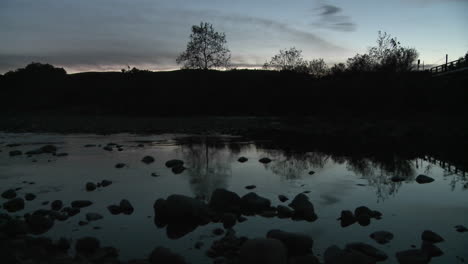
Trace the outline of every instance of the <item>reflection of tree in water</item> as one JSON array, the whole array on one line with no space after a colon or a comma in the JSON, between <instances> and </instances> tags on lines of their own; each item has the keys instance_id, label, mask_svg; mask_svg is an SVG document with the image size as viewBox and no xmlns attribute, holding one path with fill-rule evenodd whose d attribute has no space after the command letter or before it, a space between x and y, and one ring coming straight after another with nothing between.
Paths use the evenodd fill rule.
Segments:
<instances>
[{"instance_id":1,"label":"reflection of tree in water","mask_svg":"<svg viewBox=\"0 0 468 264\"><path fill-rule=\"evenodd\" d=\"M187 172L190 177L190 185L196 197L204 200L208 200L212 192L218 188L227 188L227 180L231 175L231 164L237 155L242 149L242 145L230 141L225 138L215 137L193 137L180 140L181 145L181 151L183 159L187 164L188 169Z\"/></svg>"},{"instance_id":2,"label":"reflection of tree in water","mask_svg":"<svg viewBox=\"0 0 468 264\"><path fill-rule=\"evenodd\" d=\"M396 194L403 182L393 182L390 178L397 176L405 179L405 182L410 182L415 180L416 172L413 162L408 160L395 157L388 159L378 159L380 160L364 158L349 158L347 162L347 169L367 180L369 185L376 188L376 195L379 200L384 200L388 197Z\"/></svg>"},{"instance_id":3,"label":"reflection of tree in water","mask_svg":"<svg viewBox=\"0 0 468 264\"><path fill-rule=\"evenodd\" d=\"M301 178L304 174L309 172L313 168L323 168L330 157L321 153L313 152L302 153L294 152L287 152L276 150L263 150L266 156L268 156L274 160L271 163L266 165L266 168L271 170L275 174L279 175L284 178L288 180L297 179Z\"/></svg>"}]
</instances>

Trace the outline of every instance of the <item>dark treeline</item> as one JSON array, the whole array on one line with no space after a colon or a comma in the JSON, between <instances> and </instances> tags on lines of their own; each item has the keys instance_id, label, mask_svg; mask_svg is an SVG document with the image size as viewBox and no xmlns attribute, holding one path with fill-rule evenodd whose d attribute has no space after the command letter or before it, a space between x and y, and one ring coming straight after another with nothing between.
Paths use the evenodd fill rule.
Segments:
<instances>
[{"instance_id":1,"label":"dark treeline","mask_svg":"<svg viewBox=\"0 0 468 264\"><path fill-rule=\"evenodd\" d=\"M155 72L134 70L122 72L93 72L73 74L66 74L65 70L48 65L34 63L25 68L10 72L0 77L0 93L3 101L0 107L3 112L34 112L38 111L83 114L114 114L159 116L174 115L278 115L354 113L359 114L405 114L411 112L434 112L455 114L466 112L467 92L466 88L467 76L463 72L456 75L433 77L427 72L386 73L382 72L348 72L328 76L318 79L308 74L287 71L245 70L216 71L212 70L183 70L167 72Z\"/></svg>"}]
</instances>

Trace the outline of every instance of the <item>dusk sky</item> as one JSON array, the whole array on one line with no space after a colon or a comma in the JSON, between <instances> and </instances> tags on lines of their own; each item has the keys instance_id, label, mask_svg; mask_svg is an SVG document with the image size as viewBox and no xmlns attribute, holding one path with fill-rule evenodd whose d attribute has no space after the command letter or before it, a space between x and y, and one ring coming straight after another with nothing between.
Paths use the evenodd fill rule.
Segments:
<instances>
[{"instance_id":1,"label":"dusk sky","mask_svg":"<svg viewBox=\"0 0 468 264\"><path fill-rule=\"evenodd\" d=\"M159 70L171 70L180 67L175 62L176 56L185 49L192 25L205 21L213 24L216 30L226 33L229 48L232 54L232 64L238 68L258 67L281 49L295 47L302 50L305 59L324 58L329 65L343 61L357 53L362 53L375 42L379 30L385 31L398 38L403 45L416 48L425 64L439 64L445 61L445 53L449 53L449 60L457 59L468 51L468 0L291 0L133 0L0 0L0 73L21 67L33 61L48 63L65 68L68 72L118 70L128 65L142 69Z\"/></svg>"}]
</instances>

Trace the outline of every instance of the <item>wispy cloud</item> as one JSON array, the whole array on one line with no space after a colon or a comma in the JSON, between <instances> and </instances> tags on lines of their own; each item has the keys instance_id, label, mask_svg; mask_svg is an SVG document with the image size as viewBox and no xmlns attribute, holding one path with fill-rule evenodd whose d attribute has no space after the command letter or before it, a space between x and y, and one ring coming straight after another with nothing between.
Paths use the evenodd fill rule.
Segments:
<instances>
[{"instance_id":1,"label":"wispy cloud","mask_svg":"<svg viewBox=\"0 0 468 264\"><path fill-rule=\"evenodd\" d=\"M318 11L319 16L319 20L313 23L313 25L330 29L340 31L350 32L356 30L356 24L352 20L350 16L344 15L342 14L343 12L342 8L334 5L328 4L322 4L321 6L315 9L316 13Z\"/></svg>"}]
</instances>

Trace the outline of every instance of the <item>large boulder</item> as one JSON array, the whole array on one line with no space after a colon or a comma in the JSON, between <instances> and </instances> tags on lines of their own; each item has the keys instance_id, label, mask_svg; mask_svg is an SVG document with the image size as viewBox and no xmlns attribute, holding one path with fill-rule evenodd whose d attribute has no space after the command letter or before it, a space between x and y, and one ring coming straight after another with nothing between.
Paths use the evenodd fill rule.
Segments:
<instances>
[{"instance_id":1,"label":"large boulder","mask_svg":"<svg viewBox=\"0 0 468 264\"><path fill-rule=\"evenodd\" d=\"M148 259L149 263L154 264L185 264L187 263L183 257L177 254L166 248L162 247L156 247L151 253Z\"/></svg>"},{"instance_id":2,"label":"large boulder","mask_svg":"<svg viewBox=\"0 0 468 264\"><path fill-rule=\"evenodd\" d=\"M269 199L260 196L253 192L250 192L242 197L241 200L241 209L244 214L251 214L260 213L269 209L270 209L271 203Z\"/></svg>"},{"instance_id":3,"label":"large boulder","mask_svg":"<svg viewBox=\"0 0 468 264\"><path fill-rule=\"evenodd\" d=\"M413 250L409 250L401 251L396 253L396 257L399 263L402 264L425 264L429 263L430 259L429 255L425 251L418 249L411 249Z\"/></svg>"},{"instance_id":4,"label":"large boulder","mask_svg":"<svg viewBox=\"0 0 468 264\"><path fill-rule=\"evenodd\" d=\"M211 198L209 204L210 208L218 212L234 212L236 213L240 211L241 198L236 193L223 189L217 189L212 193Z\"/></svg>"},{"instance_id":5,"label":"large boulder","mask_svg":"<svg viewBox=\"0 0 468 264\"><path fill-rule=\"evenodd\" d=\"M309 201L309 198L304 194L302 193L297 195L289 205L290 207L294 209L294 217L301 219L303 219L309 221L314 221L317 219L317 215L315 213L313 204Z\"/></svg>"},{"instance_id":6,"label":"large boulder","mask_svg":"<svg viewBox=\"0 0 468 264\"><path fill-rule=\"evenodd\" d=\"M424 175L418 175L416 178L416 182L420 184L424 184L433 182L434 180L434 179L428 176Z\"/></svg>"},{"instance_id":7,"label":"large boulder","mask_svg":"<svg viewBox=\"0 0 468 264\"><path fill-rule=\"evenodd\" d=\"M23 209L24 209L25 204L24 199L20 198L15 198L3 203L3 208L10 212L10 213L19 211Z\"/></svg>"},{"instance_id":8,"label":"large boulder","mask_svg":"<svg viewBox=\"0 0 468 264\"><path fill-rule=\"evenodd\" d=\"M313 240L309 236L302 234L287 232L276 229L272 229L267 234L267 238L277 239L281 241L286 247L288 251L288 256L306 255L312 252Z\"/></svg>"},{"instance_id":9,"label":"large boulder","mask_svg":"<svg viewBox=\"0 0 468 264\"><path fill-rule=\"evenodd\" d=\"M182 195L170 195L166 200L162 199L158 199L153 206L155 213L155 217L154 219L156 226L161 227L167 226L167 233L168 237L176 239L194 230L197 226L209 223L211 218L211 212L208 206L202 201Z\"/></svg>"},{"instance_id":10,"label":"large boulder","mask_svg":"<svg viewBox=\"0 0 468 264\"><path fill-rule=\"evenodd\" d=\"M257 238L246 241L240 248L240 254L239 263L248 264L287 264L287 252L286 248L283 243L276 239Z\"/></svg>"}]
</instances>

